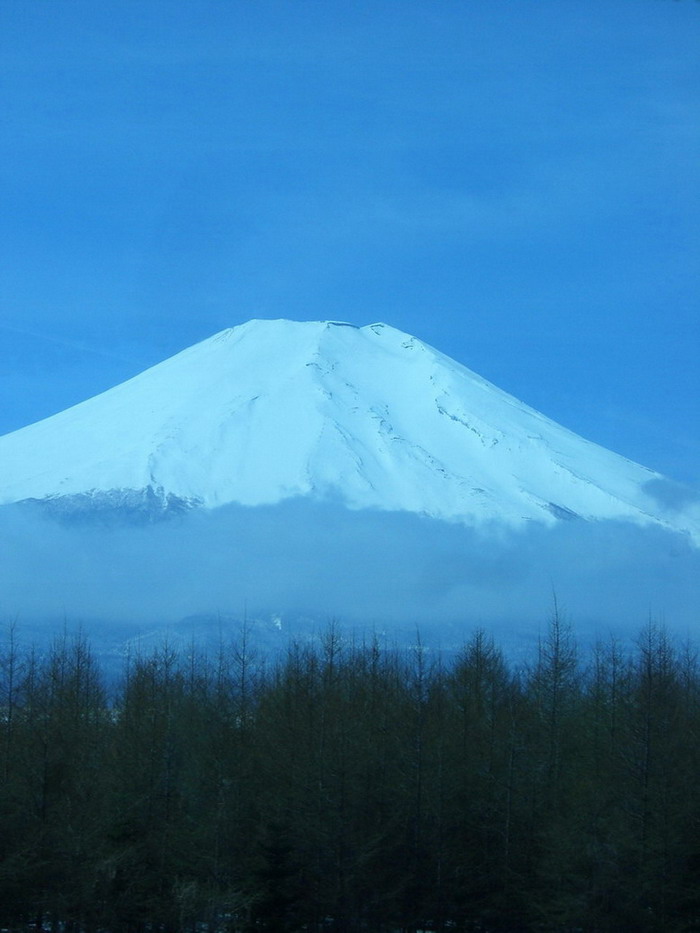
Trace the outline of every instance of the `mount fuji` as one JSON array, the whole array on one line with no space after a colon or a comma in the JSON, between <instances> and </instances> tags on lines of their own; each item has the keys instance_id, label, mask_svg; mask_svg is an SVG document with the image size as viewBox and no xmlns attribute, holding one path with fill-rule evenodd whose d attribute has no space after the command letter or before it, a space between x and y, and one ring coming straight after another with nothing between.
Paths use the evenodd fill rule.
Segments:
<instances>
[{"instance_id":1,"label":"mount fuji","mask_svg":"<svg viewBox=\"0 0 700 933\"><path fill-rule=\"evenodd\" d=\"M294 322L286 320L253 320L214 335L116 387L60 413L0 438L0 505L31 501L63 517L119 512L144 521L191 509L212 510L231 503L247 506L269 505L298 497L343 504L346 508L409 512L479 528L556 524L569 520L613 520L664 527L700 544L700 516L690 508L667 508L658 493L667 481L659 474L577 436L418 339L379 322L362 327L336 322Z\"/></svg>"}]
</instances>

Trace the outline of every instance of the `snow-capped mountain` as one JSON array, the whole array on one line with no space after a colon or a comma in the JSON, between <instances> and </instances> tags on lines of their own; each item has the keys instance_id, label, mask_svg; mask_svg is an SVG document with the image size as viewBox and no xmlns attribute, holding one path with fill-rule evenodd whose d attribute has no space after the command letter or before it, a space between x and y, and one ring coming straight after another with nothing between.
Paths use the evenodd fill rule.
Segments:
<instances>
[{"instance_id":1,"label":"snow-capped mountain","mask_svg":"<svg viewBox=\"0 0 700 933\"><path fill-rule=\"evenodd\" d=\"M382 323L359 327L338 322L253 321L225 330L106 392L47 419L0 438L0 505L35 499L58 511L126 508L151 514L198 506L210 509L232 502L255 507L298 496L339 501L353 509L403 510L475 525L497 522L516 527L530 521L552 524L564 519L613 519L668 526L700 540L700 521L686 513L666 513L651 492L664 477L575 435L421 341Z\"/></svg>"}]
</instances>

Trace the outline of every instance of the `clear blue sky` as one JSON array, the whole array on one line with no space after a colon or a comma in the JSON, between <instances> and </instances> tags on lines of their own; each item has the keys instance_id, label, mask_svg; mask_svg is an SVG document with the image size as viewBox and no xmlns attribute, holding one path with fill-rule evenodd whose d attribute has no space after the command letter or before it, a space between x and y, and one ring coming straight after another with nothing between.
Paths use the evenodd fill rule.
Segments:
<instances>
[{"instance_id":1,"label":"clear blue sky","mask_svg":"<svg viewBox=\"0 0 700 933\"><path fill-rule=\"evenodd\" d=\"M427 341L580 434L685 482L700 484L700 1L677 0L215 0L2 0L0 15L0 433L10 431L97 393L224 327L255 317L346 320L360 325L382 320Z\"/></svg>"}]
</instances>

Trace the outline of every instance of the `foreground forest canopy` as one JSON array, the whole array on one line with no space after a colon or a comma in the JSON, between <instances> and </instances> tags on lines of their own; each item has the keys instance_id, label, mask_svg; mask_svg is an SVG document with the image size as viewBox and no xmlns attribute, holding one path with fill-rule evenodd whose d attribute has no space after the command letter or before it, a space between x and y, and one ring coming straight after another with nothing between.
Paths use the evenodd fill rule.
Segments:
<instances>
[{"instance_id":1,"label":"foreground forest canopy","mask_svg":"<svg viewBox=\"0 0 700 933\"><path fill-rule=\"evenodd\" d=\"M282 660L269 662L250 651L245 638L210 657L163 647L149 656L128 659L117 690L110 689L84 638L62 638L44 653L19 648L12 628L0 656L0 926L13 930L39 927L80 931L428 931L680 931L700 929L700 672L694 648L675 644L657 625L647 625L628 651L611 640L579 659L570 628L556 612L529 665L510 663L484 633L478 631L450 664L423 648L389 651L374 644L352 644L332 625L316 646L292 645Z\"/></svg>"}]
</instances>

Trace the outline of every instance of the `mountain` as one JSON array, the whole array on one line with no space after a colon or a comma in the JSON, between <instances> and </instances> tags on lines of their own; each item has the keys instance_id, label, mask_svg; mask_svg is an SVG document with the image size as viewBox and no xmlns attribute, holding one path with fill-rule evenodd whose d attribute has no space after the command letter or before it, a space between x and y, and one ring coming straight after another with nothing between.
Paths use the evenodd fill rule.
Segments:
<instances>
[{"instance_id":1,"label":"mountain","mask_svg":"<svg viewBox=\"0 0 700 933\"><path fill-rule=\"evenodd\" d=\"M253 507L297 497L339 502L350 508L407 511L474 526L612 519L679 530L700 542L700 521L682 509L665 508L657 493L666 482L662 476L579 437L416 338L381 323L360 327L339 322L252 321L216 334L118 386L54 416L0 438L0 504L37 500L54 513L76 515L117 509L150 518L197 507L211 509L231 502Z\"/></svg>"}]
</instances>

